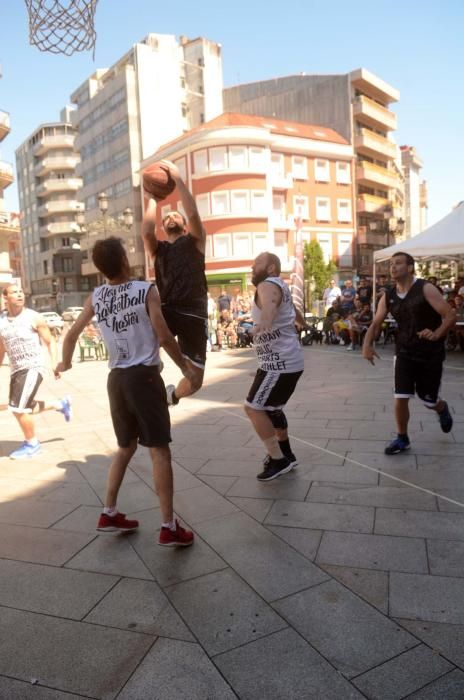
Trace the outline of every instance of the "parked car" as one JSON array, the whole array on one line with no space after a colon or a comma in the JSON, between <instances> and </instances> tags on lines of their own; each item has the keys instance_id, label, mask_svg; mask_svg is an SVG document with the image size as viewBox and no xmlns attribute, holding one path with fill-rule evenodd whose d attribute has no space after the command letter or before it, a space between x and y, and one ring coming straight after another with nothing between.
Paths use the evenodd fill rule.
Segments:
<instances>
[{"instance_id":1,"label":"parked car","mask_svg":"<svg viewBox=\"0 0 464 700\"><path fill-rule=\"evenodd\" d=\"M62 318L64 321L71 322L75 321L82 311L83 311L83 307L69 307L64 310L62 314Z\"/></svg>"},{"instance_id":2,"label":"parked car","mask_svg":"<svg viewBox=\"0 0 464 700\"><path fill-rule=\"evenodd\" d=\"M61 316L57 313L53 311L45 311L40 313L45 319L47 324L50 329L54 329L56 328L61 330L64 326L64 322Z\"/></svg>"}]
</instances>

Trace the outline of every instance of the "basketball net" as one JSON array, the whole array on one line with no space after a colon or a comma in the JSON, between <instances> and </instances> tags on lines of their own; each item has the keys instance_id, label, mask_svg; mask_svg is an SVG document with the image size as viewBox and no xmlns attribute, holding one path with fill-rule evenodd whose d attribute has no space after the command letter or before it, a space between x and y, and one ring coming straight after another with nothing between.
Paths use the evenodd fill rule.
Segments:
<instances>
[{"instance_id":1,"label":"basketball net","mask_svg":"<svg viewBox=\"0 0 464 700\"><path fill-rule=\"evenodd\" d=\"M94 25L94 16L98 0L25 0L29 16L29 41L41 51L55 53L61 53L69 56L76 52L93 49L94 56L96 36Z\"/></svg>"}]
</instances>

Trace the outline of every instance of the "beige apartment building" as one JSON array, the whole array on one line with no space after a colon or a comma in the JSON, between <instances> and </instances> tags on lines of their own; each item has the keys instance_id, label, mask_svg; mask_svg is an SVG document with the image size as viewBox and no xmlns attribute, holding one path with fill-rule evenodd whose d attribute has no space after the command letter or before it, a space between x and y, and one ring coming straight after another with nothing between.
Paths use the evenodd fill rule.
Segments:
<instances>
[{"instance_id":1,"label":"beige apartment building","mask_svg":"<svg viewBox=\"0 0 464 700\"><path fill-rule=\"evenodd\" d=\"M405 221L404 232L406 238L416 235L426 228L427 194L425 184L421 180L420 172L423 164L414 147L405 145L400 147L401 155L401 161L405 182L404 189L405 195L404 218Z\"/></svg>"},{"instance_id":2,"label":"beige apartment building","mask_svg":"<svg viewBox=\"0 0 464 700\"><path fill-rule=\"evenodd\" d=\"M220 45L204 38L189 39L172 35L150 34L134 46L110 68L96 70L70 97L76 107L72 121L78 132L76 146L80 153L80 162L77 172L83 183L78 195L85 208L85 225L81 228L82 274L89 289L98 284L99 278L88 254L97 239L114 233L124 239L133 277L142 277L145 273L145 259L140 234L141 217L140 164L164 143L222 113L222 61Z\"/></svg>"},{"instance_id":3,"label":"beige apartment building","mask_svg":"<svg viewBox=\"0 0 464 700\"><path fill-rule=\"evenodd\" d=\"M14 228L11 221L10 213L5 210L4 197L4 190L14 182L13 168L12 164L2 161L0 156L0 286L12 280L12 274L9 256L9 238L14 232ZM10 132L10 115L6 112L0 109L0 143L7 137Z\"/></svg>"},{"instance_id":4,"label":"beige apartment building","mask_svg":"<svg viewBox=\"0 0 464 700\"><path fill-rule=\"evenodd\" d=\"M397 127L397 117L390 107L401 97L398 90L364 68L360 68L349 73L338 75L299 75L235 86L224 91L224 110L323 125L334 129L353 145L357 162L355 175L357 220L356 265L359 274L370 274L372 269L373 252L392 243L398 230L398 220L402 219L403 186L402 175L395 163L399 158L398 147L391 136Z\"/></svg>"},{"instance_id":5,"label":"beige apartment building","mask_svg":"<svg viewBox=\"0 0 464 700\"><path fill-rule=\"evenodd\" d=\"M76 223L76 215L81 207L76 195L83 182L75 173L80 158L75 148L76 131L70 120L71 108L67 107L61 111L59 122L40 125L21 145L16 151L16 160L19 198L21 214L21 233L24 277L23 284L27 295L31 297L32 305L39 310L52 309L62 310L68 306L80 305L90 288L80 279L81 265L81 252L79 242L79 229Z\"/></svg>"}]
</instances>

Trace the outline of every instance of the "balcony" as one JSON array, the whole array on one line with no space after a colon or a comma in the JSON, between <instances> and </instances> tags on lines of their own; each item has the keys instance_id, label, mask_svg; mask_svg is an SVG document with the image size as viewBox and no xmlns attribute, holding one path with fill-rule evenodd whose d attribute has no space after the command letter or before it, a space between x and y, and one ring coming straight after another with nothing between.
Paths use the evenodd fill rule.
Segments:
<instances>
[{"instance_id":1,"label":"balcony","mask_svg":"<svg viewBox=\"0 0 464 700\"><path fill-rule=\"evenodd\" d=\"M397 146L386 138L368 129L360 128L356 130L354 138L354 145L356 150L361 154L374 158L380 158L394 159L396 156Z\"/></svg>"},{"instance_id":2,"label":"balcony","mask_svg":"<svg viewBox=\"0 0 464 700\"><path fill-rule=\"evenodd\" d=\"M378 232L369 230L369 228L365 226L358 227L358 228L356 241L358 245L363 245L384 247L388 247L388 234L384 232Z\"/></svg>"},{"instance_id":3,"label":"balcony","mask_svg":"<svg viewBox=\"0 0 464 700\"><path fill-rule=\"evenodd\" d=\"M398 180L395 172L367 161L362 161L357 163L356 174L357 183L369 187L379 188L379 186L387 188L395 188L398 184Z\"/></svg>"},{"instance_id":4,"label":"balcony","mask_svg":"<svg viewBox=\"0 0 464 700\"><path fill-rule=\"evenodd\" d=\"M384 213L386 207L390 206L390 202L389 199L368 194L359 194L357 197L357 213Z\"/></svg>"},{"instance_id":5,"label":"balcony","mask_svg":"<svg viewBox=\"0 0 464 700\"><path fill-rule=\"evenodd\" d=\"M0 142L10 133L10 117L9 113L0 110Z\"/></svg>"},{"instance_id":6,"label":"balcony","mask_svg":"<svg viewBox=\"0 0 464 700\"><path fill-rule=\"evenodd\" d=\"M54 179L50 179L38 186L36 192L37 197L44 197L54 192L67 191L76 191L82 187L82 180L79 178L56 178Z\"/></svg>"},{"instance_id":7,"label":"balcony","mask_svg":"<svg viewBox=\"0 0 464 700\"><path fill-rule=\"evenodd\" d=\"M9 186L14 180L14 175L13 166L9 163L0 161L0 190L5 188Z\"/></svg>"},{"instance_id":8,"label":"balcony","mask_svg":"<svg viewBox=\"0 0 464 700\"><path fill-rule=\"evenodd\" d=\"M273 189L284 190L291 189L293 186L293 177L291 173L286 174L274 172L269 173L269 180L270 184Z\"/></svg>"},{"instance_id":9,"label":"balcony","mask_svg":"<svg viewBox=\"0 0 464 700\"><path fill-rule=\"evenodd\" d=\"M34 145L32 150L34 155L36 156L44 154L51 149L66 148L74 148L74 142L75 136L67 134L57 134L59 135L48 136L44 136Z\"/></svg>"},{"instance_id":10,"label":"balcony","mask_svg":"<svg viewBox=\"0 0 464 700\"><path fill-rule=\"evenodd\" d=\"M40 227L39 230L40 237L44 238L51 237L55 235L74 235L78 234L80 230L77 223L71 222L57 222L56 223L52 223Z\"/></svg>"},{"instance_id":11,"label":"balcony","mask_svg":"<svg viewBox=\"0 0 464 700\"><path fill-rule=\"evenodd\" d=\"M76 200L54 200L48 202L44 204L38 208L38 216L42 217L46 217L58 213L75 212L81 209L82 204Z\"/></svg>"},{"instance_id":12,"label":"balcony","mask_svg":"<svg viewBox=\"0 0 464 700\"><path fill-rule=\"evenodd\" d=\"M277 212L273 212L270 217L270 224L273 229L284 229L286 230L295 228L294 217L286 214Z\"/></svg>"},{"instance_id":13,"label":"balcony","mask_svg":"<svg viewBox=\"0 0 464 700\"><path fill-rule=\"evenodd\" d=\"M353 104L353 114L356 120L369 126L383 130L395 130L397 127L397 118L396 114L381 105L375 101L365 96L359 96L354 99Z\"/></svg>"},{"instance_id":14,"label":"balcony","mask_svg":"<svg viewBox=\"0 0 464 700\"><path fill-rule=\"evenodd\" d=\"M72 156L56 156L43 159L34 167L34 174L37 176L41 176L51 171L74 170L80 161L80 157L77 154Z\"/></svg>"}]
</instances>

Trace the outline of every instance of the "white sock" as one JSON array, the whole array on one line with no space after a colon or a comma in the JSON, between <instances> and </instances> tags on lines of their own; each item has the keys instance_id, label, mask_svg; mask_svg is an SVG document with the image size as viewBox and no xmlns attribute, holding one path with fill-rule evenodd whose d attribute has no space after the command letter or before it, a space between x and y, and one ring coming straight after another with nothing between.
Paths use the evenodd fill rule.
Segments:
<instances>
[{"instance_id":1,"label":"white sock","mask_svg":"<svg viewBox=\"0 0 464 700\"><path fill-rule=\"evenodd\" d=\"M162 523L162 528L170 529L171 531L175 531L176 529L176 523L174 519L168 522Z\"/></svg>"},{"instance_id":2,"label":"white sock","mask_svg":"<svg viewBox=\"0 0 464 700\"><path fill-rule=\"evenodd\" d=\"M31 446L35 446L39 444L39 442L37 438L35 437L28 440L27 439L27 444L29 444Z\"/></svg>"},{"instance_id":3,"label":"white sock","mask_svg":"<svg viewBox=\"0 0 464 700\"><path fill-rule=\"evenodd\" d=\"M103 509L103 513L109 516L110 517L114 517L118 512L117 508L116 506L106 507L106 505Z\"/></svg>"}]
</instances>

